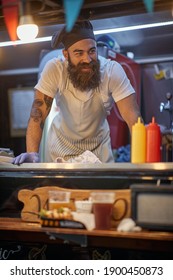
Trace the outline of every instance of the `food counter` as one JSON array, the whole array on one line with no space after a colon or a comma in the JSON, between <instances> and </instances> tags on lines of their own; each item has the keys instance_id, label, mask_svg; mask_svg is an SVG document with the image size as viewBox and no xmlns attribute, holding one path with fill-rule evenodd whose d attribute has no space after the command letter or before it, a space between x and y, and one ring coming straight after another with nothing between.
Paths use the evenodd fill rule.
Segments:
<instances>
[{"instance_id":1,"label":"food counter","mask_svg":"<svg viewBox=\"0 0 173 280\"><path fill-rule=\"evenodd\" d=\"M19 166L8 164L4 164L0 163L0 204L4 203L4 201L10 197L15 190L22 188L33 188L46 185L55 185L68 188L91 189L128 189L132 183L148 183L161 184L165 182L171 184L173 180L173 163L158 163L136 164L127 163L99 164L75 164L69 163L67 164L63 163L59 164L53 163L25 163Z\"/></svg>"},{"instance_id":2,"label":"food counter","mask_svg":"<svg viewBox=\"0 0 173 280\"><path fill-rule=\"evenodd\" d=\"M169 232L160 232L143 230L142 232L118 232L115 230L94 230L90 231L77 229L66 229L43 227L43 228L38 224L26 222L22 222L20 219L0 218L0 237L1 241L0 248L0 259L7 257L14 259L22 259L70 259L72 258L81 259L85 258L100 259L172 259L173 255L173 233Z\"/></svg>"},{"instance_id":3,"label":"food counter","mask_svg":"<svg viewBox=\"0 0 173 280\"><path fill-rule=\"evenodd\" d=\"M63 188L86 190L98 189L123 190L129 189L132 184L145 184L149 185L153 184L158 186L164 184L172 186L173 178L173 163L157 163L137 164L125 163L103 164L59 164L51 163L23 164L19 166L0 163L0 236L1 240L0 249L0 259L4 259L8 255L8 258L33 258L33 250L36 258L44 257L49 259L68 258L93 258L97 259L102 258L147 259L156 258L160 259L173 258L173 232L144 230L137 233L125 233L117 232L115 228L109 231L102 231L94 230L90 231L75 229L63 229L42 227L37 223L26 222L21 220L21 212L23 205L18 201L17 196L18 192L23 189L33 190L45 186L57 186ZM7 254L12 251L16 253ZM61 251L61 256L57 253Z\"/></svg>"},{"instance_id":4,"label":"food counter","mask_svg":"<svg viewBox=\"0 0 173 280\"><path fill-rule=\"evenodd\" d=\"M10 164L6 164L0 163L0 179L1 184L7 182L11 185L30 183L41 183L48 179L50 183L57 184L66 185L71 187L90 188L102 188L100 189L109 188L128 188L132 183L137 182L157 182L157 180L165 181L169 183L173 180L173 163L150 163L140 164L122 163L90 164L56 163L25 163L19 166L14 165ZM15 179L12 182L11 178Z\"/></svg>"}]
</instances>

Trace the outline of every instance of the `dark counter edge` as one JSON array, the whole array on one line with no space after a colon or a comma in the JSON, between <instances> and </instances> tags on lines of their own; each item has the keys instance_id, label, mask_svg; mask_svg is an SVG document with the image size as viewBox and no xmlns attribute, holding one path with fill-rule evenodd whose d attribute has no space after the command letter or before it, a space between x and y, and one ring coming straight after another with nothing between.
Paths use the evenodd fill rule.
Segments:
<instances>
[{"instance_id":1,"label":"dark counter edge","mask_svg":"<svg viewBox=\"0 0 173 280\"><path fill-rule=\"evenodd\" d=\"M164 179L173 180L173 163L146 163L142 164L122 163L104 163L98 164L58 163L24 163L18 166L17 165L0 163L0 177L33 177L38 178L51 177L57 178L64 177L69 177L74 178L78 177L85 178L89 177L94 176L98 178L109 177L124 178L128 177L137 178L150 177L158 179Z\"/></svg>"}]
</instances>

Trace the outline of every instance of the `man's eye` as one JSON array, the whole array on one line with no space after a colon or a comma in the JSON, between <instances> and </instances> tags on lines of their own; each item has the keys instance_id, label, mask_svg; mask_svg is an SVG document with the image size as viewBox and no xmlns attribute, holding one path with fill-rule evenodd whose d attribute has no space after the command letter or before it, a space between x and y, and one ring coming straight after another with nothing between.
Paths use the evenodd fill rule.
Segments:
<instances>
[{"instance_id":1,"label":"man's eye","mask_svg":"<svg viewBox=\"0 0 173 280\"><path fill-rule=\"evenodd\" d=\"M90 51L90 54L95 54L96 52L96 50L94 49Z\"/></svg>"},{"instance_id":2,"label":"man's eye","mask_svg":"<svg viewBox=\"0 0 173 280\"><path fill-rule=\"evenodd\" d=\"M81 56L82 54L82 52L76 52L75 55L77 56Z\"/></svg>"}]
</instances>

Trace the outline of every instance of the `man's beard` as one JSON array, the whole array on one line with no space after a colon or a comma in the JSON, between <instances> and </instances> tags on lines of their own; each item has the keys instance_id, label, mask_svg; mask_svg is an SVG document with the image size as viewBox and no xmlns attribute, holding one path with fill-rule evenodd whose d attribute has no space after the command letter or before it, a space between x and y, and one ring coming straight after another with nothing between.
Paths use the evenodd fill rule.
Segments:
<instances>
[{"instance_id":1,"label":"man's beard","mask_svg":"<svg viewBox=\"0 0 173 280\"><path fill-rule=\"evenodd\" d=\"M100 64L99 60L95 61L91 61L90 63L79 63L76 67L71 61L69 57L68 64L68 71L69 77L74 87L80 90L81 91L87 91L92 90L98 87L100 83ZM90 67L90 71L85 71L87 72L82 71L83 67Z\"/></svg>"}]
</instances>

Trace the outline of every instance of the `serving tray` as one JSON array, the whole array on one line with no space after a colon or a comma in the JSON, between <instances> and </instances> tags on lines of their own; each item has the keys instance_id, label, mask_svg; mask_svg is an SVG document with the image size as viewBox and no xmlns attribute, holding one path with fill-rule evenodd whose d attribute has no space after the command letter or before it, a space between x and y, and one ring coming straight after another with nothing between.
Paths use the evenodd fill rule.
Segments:
<instances>
[{"instance_id":1,"label":"serving tray","mask_svg":"<svg viewBox=\"0 0 173 280\"><path fill-rule=\"evenodd\" d=\"M42 217L40 220L41 226L44 227L50 227L67 228L82 229L86 229L85 225L82 223L78 221L66 219L60 219L46 218Z\"/></svg>"}]
</instances>

